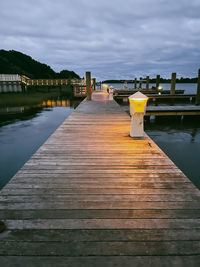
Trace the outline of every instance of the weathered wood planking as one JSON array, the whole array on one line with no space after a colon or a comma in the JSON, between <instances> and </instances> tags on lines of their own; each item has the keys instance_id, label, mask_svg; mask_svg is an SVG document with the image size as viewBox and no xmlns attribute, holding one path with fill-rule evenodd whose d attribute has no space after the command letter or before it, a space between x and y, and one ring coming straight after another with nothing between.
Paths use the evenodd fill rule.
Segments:
<instances>
[{"instance_id":1,"label":"weathered wood planking","mask_svg":"<svg viewBox=\"0 0 200 267\"><path fill-rule=\"evenodd\" d=\"M83 101L79 106L20 170L4 188L0 194L0 220L4 221L7 226L7 230L0 234L0 262L2 266L124 266L200 266L200 192L147 135L144 139L134 139L129 137L129 130L130 118L113 100L109 100L105 94L96 92L92 97L92 101Z\"/></svg>"}]
</instances>

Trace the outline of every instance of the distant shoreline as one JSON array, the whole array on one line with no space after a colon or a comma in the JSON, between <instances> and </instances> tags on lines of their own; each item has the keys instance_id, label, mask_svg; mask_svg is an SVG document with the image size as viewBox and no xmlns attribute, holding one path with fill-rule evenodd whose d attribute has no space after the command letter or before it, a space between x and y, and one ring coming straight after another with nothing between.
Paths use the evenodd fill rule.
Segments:
<instances>
[{"instance_id":1,"label":"distant shoreline","mask_svg":"<svg viewBox=\"0 0 200 267\"><path fill-rule=\"evenodd\" d=\"M130 83L135 83L135 81L133 80L107 80L100 82L103 83L117 83L121 84L125 83L125 82L129 84ZM197 79L198 78L193 78L196 79L196 80L195 82L192 78L192 81L189 81L177 80L176 83L197 83ZM169 83L170 85L171 81L172 80L168 81L170 80L160 80L159 83ZM156 80L153 79L148 82L150 83L156 83ZM144 81L141 83L145 83ZM139 81L136 82L139 83Z\"/></svg>"}]
</instances>

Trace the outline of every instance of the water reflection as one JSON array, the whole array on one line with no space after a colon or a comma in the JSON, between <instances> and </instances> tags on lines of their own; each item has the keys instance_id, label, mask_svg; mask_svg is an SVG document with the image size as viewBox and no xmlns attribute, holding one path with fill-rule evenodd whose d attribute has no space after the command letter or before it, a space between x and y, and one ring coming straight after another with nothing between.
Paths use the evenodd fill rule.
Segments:
<instances>
[{"instance_id":1,"label":"water reflection","mask_svg":"<svg viewBox=\"0 0 200 267\"><path fill-rule=\"evenodd\" d=\"M199 160L200 152L200 120L199 116L171 117L165 117L159 116L151 120L145 120L145 130L147 133L159 146L188 177L200 190L200 158Z\"/></svg>"},{"instance_id":2,"label":"water reflection","mask_svg":"<svg viewBox=\"0 0 200 267\"><path fill-rule=\"evenodd\" d=\"M71 107L76 108L77 106L77 105L81 102L74 99L48 99L50 100L43 101L41 105L43 107Z\"/></svg>"},{"instance_id":3,"label":"water reflection","mask_svg":"<svg viewBox=\"0 0 200 267\"><path fill-rule=\"evenodd\" d=\"M69 107L75 109L81 101L76 99L70 98L72 99L60 98L55 98L53 99L44 100L41 104L26 106L18 106L4 107L0 107L0 127L4 125L12 123L19 120L28 120L39 114L44 108L63 107Z\"/></svg>"},{"instance_id":4,"label":"water reflection","mask_svg":"<svg viewBox=\"0 0 200 267\"><path fill-rule=\"evenodd\" d=\"M72 113L74 109L80 102L79 100L70 98L69 99L65 98L54 98L44 101L40 104L33 106L5 107L0 109L0 180L0 188L2 188L36 151L66 118Z\"/></svg>"},{"instance_id":5,"label":"water reflection","mask_svg":"<svg viewBox=\"0 0 200 267\"><path fill-rule=\"evenodd\" d=\"M56 99L52 100L53 99L49 100L43 101L42 106L45 107L61 106L71 106L71 101L69 99L65 100L54 100Z\"/></svg>"},{"instance_id":6,"label":"water reflection","mask_svg":"<svg viewBox=\"0 0 200 267\"><path fill-rule=\"evenodd\" d=\"M197 136L198 132L198 128L196 128L192 130L191 137L191 143L195 143L195 137Z\"/></svg>"},{"instance_id":7,"label":"water reflection","mask_svg":"<svg viewBox=\"0 0 200 267\"><path fill-rule=\"evenodd\" d=\"M20 107L22 106L18 107L12 107L0 108L0 114L5 114L16 113L20 113L24 112L24 107Z\"/></svg>"}]
</instances>

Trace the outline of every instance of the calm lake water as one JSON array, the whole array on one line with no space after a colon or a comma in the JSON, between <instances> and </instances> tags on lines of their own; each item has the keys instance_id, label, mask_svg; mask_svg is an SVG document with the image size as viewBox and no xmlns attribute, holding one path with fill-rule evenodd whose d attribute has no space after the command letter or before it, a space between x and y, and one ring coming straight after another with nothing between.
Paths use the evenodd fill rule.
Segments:
<instances>
[{"instance_id":1,"label":"calm lake water","mask_svg":"<svg viewBox=\"0 0 200 267\"><path fill-rule=\"evenodd\" d=\"M78 104L77 102L67 99L64 106L60 106L58 107L54 105L55 101L51 102L53 107L47 107L43 106L35 108L25 109L23 107L13 108L7 108L7 115L4 110L0 110L0 188L2 188L12 177L37 150L56 129L73 111ZM189 117L183 120L172 118L164 118L158 117L150 121L145 121L145 131L192 181L200 189L200 117Z\"/></svg>"},{"instance_id":2,"label":"calm lake water","mask_svg":"<svg viewBox=\"0 0 200 267\"><path fill-rule=\"evenodd\" d=\"M153 140L169 157L184 173L200 190L200 116L190 116L186 117L182 120L176 116L176 118L172 116L171 118L157 117L153 120L145 122L145 130L147 133Z\"/></svg>"},{"instance_id":3,"label":"calm lake water","mask_svg":"<svg viewBox=\"0 0 200 267\"><path fill-rule=\"evenodd\" d=\"M41 107L27 109L21 108L21 113L19 108L15 108L16 113L10 112L15 109L8 108L8 112L6 116L5 110L1 110L0 117L0 188L2 188L12 177L37 150L67 117L72 113L74 109L78 104L77 101L68 106L64 106ZM69 104L69 99L65 103Z\"/></svg>"}]
</instances>

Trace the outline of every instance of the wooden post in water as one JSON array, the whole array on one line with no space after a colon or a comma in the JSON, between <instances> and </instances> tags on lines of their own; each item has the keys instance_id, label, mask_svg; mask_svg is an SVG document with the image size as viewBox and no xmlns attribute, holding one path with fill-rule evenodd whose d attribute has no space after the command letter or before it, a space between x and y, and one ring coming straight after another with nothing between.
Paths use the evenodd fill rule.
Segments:
<instances>
[{"instance_id":1,"label":"wooden post in water","mask_svg":"<svg viewBox=\"0 0 200 267\"><path fill-rule=\"evenodd\" d=\"M200 70L199 68L198 73L197 88L196 102L195 103L196 105L200 105Z\"/></svg>"},{"instance_id":2,"label":"wooden post in water","mask_svg":"<svg viewBox=\"0 0 200 267\"><path fill-rule=\"evenodd\" d=\"M96 88L96 78L93 78L93 89L95 92Z\"/></svg>"},{"instance_id":3,"label":"wooden post in water","mask_svg":"<svg viewBox=\"0 0 200 267\"><path fill-rule=\"evenodd\" d=\"M175 94L176 78L176 73L172 73L171 80L171 85L170 94L173 95Z\"/></svg>"},{"instance_id":4,"label":"wooden post in water","mask_svg":"<svg viewBox=\"0 0 200 267\"><path fill-rule=\"evenodd\" d=\"M149 89L149 76L146 76L146 90L148 93Z\"/></svg>"},{"instance_id":5,"label":"wooden post in water","mask_svg":"<svg viewBox=\"0 0 200 267\"><path fill-rule=\"evenodd\" d=\"M159 86L160 80L160 75L157 75L156 78L156 89L157 91Z\"/></svg>"},{"instance_id":6,"label":"wooden post in water","mask_svg":"<svg viewBox=\"0 0 200 267\"><path fill-rule=\"evenodd\" d=\"M143 90L142 89L142 77L140 77L139 84L139 89Z\"/></svg>"},{"instance_id":7,"label":"wooden post in water","mask_svg":"<svg viewBox=\"0 0 200 267\"><path fill-rule=\"evenodd\" d=\"M137 78L135 78L134 85L134 89L137 89Z\"/></svg>"},{"instance_id":8,"label":"wooden post in water","mask_svg":"<svg viewBox=\"0 0 200 267\"><path fill-rule=\"evenodd\" d=\"M87 100L91 100L91 72L86 72L86 86L87 96Z\"/></svg>"}]
</instances>

